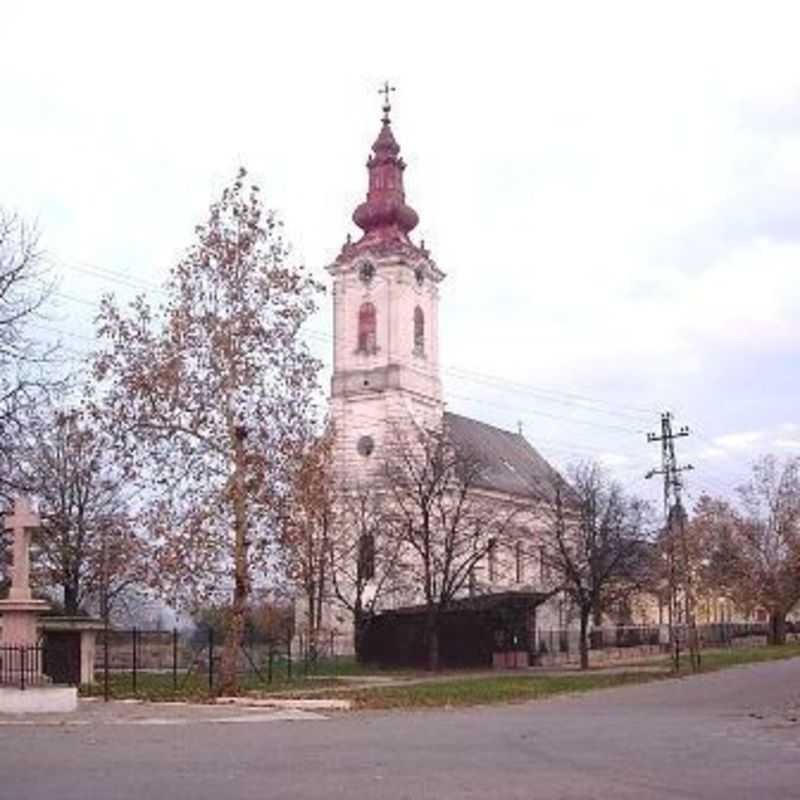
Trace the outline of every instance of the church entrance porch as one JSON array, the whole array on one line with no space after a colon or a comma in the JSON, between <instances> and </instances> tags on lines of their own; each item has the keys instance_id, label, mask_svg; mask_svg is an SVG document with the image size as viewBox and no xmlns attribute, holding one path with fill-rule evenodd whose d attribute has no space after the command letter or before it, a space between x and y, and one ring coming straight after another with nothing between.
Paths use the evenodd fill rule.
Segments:
<instances>
[{"instance_id":1,"label":"church entrance porch","mask_svg":"<svg viewBox=\"0 0 800 800\"><path fill-rule=\"evenodd\" d=\"M535 654L536 608L548 599L549 595L535 592L503 592L460 599L453 602L440 616L439 645L441 667L448 668L520 667L531 665ZM363 653L364 661L384 667L410 667L423 668L427 665L426 626L426 606L413 606L382 612L371 621L365 633Z\"/></svg>"}]
</instances>

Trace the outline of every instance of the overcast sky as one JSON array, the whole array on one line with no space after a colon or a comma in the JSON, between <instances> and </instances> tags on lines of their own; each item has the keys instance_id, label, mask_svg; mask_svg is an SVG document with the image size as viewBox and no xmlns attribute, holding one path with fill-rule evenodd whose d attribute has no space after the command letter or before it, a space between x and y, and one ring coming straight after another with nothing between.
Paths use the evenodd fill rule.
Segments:
<instances>
[{"instance_id":1,"label":"overcast sky","mask_svg":"<svg viewBox=\"0 0 800 800\"><path fill-rule=\"evenodd\" d=\"M0 203L36 221L61 286L41 336L60 336L75 355L91 347L93 309L105 290L125 297L161 282L223 186L243 164L284 220L297 259L322 272L354 227L349 217L366 192L365 158L379 128L379 86L387 77L395 86L393 125L405 159L407 198L422 218L417 230L448 277L441 290L443 374L449 408L512 430L521 421L528 439L559 466L587 455L602 458L635 491L647 491L641 475L659 460L658 448L644 439L667 408L694 433L680 444L680 457L695 464L689 490L729 491L758 453L800 454L800 340L800 7L795 3L375 3L36 2L28 0L5 7L0 32L3 85L0 124ZM313 323L315 348L330 361L330 316L327 307Z\"/></svg>"}]
</instances>

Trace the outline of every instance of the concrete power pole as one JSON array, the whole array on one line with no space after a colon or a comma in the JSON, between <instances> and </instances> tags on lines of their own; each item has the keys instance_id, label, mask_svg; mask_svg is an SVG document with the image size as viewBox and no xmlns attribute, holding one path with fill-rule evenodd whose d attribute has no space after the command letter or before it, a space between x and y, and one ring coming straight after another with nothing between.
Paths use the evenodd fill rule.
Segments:
<instances>
[{"instance_id":1,"label":"concrete power pole","mask_svg":"<svg viewBox=\"0 0 800 800\"><path fill-rule=\"evenodd\" d=\"M683 483L681 473L693 469L692 465L679 466L675 455L675 440L689 435L689 427L683 426L675 433L672 428L672 413L664 412L661 416L661 434L648 433L647 438L648 443L661 442L661 468L650 470L645 477L649 479L657 475L663 475L664 510L666 525L666 548L668 564L669 604L669 624L674 668L677 672L680 667L680 635L676 622L680 617L681 606L678 591L676 545L680 552L683 611L683 621L686 629L692 669L696 672L700 666L700 654L694 610L692 568L686 527L687 515L682 502Z\"/></svg>"}]
</instances>

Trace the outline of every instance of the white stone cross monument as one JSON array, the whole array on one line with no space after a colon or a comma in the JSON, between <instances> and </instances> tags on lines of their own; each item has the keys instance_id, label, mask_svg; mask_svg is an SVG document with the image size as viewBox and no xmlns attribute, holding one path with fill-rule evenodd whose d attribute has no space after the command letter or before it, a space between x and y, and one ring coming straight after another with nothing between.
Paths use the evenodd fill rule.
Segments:
<instances>
[{"instance_id":1,"label":"white stone cross monument","mask_svg":"<svg viewBox=\"0 0 800 800\"><path fill-rule=\"evenodd\" d=\"M37 617L50 607L47 602L33 598L30 587L30 541L32 532L39 527L40 521L26 498L16 498L13 513L4 517L3 530L13 532L13 558L12 581L8 599L0 600L0 623L2 627L0 638L0 653L5 661L0 678L0 692L0 712L21 713L36 713L74 711L77 706L77 687L49 686L49 679L42 675L42 651L38 646Z\"/></svg>"},{"instance_id":2,"label":"white stone cross monument","mask_svg":"<svg viewBox=\"0 0 800 800\"><path fill-rule=\"evenodd\" d=\"M49 608L49 604L41 600L33 599L30 587L30 540L32 532L41 525L39 519L34 512L27 498L16 498L12 515L6 515L4 519L4 530L13 532L13 557L12 580L8 598L0 601L0 609L2 632L0 636L0 645L21 646L27 647L37 645L37 616Z\"/></svg>"}]
</instances>

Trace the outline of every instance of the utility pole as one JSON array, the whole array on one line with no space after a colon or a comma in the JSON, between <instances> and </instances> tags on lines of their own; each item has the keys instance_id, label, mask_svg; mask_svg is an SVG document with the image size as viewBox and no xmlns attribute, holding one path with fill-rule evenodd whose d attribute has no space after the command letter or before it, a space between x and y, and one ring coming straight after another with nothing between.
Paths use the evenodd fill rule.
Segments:
<instances>
[{"instance_id":1,"label":"utility pole","mask_svg":"<svg viewBox=\"0 0 800 800\"><path fill-rule=\"evenodd\" d=\"M686 628L692 669L696 672L700 666L699 644L694 613L694 600L692 588L692 573L686 526L687 517L682 501L683 484L681 474L694 468L690 464L678 466L675 450L675 440L689 435L689 427L683 426L675 433L672 428L672 413L664 412L661 416L661 434L647 433L647 443L661 442L661 469L651 469L645 476L648 480L656 475L663 475L664 510L666 525L666 548L668 564L669 623L674 669L680 671L680 637L676 622L680 615L680 606L676 576L676 559L675 554L676 540L681 552L683 587L683 621Z\"/></svg>"}]
</instances>

